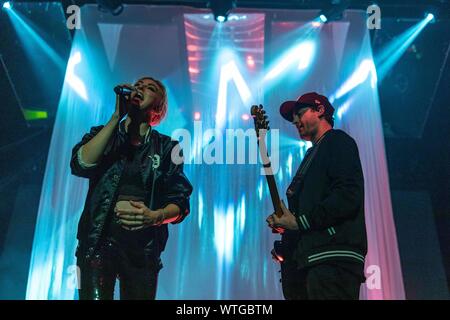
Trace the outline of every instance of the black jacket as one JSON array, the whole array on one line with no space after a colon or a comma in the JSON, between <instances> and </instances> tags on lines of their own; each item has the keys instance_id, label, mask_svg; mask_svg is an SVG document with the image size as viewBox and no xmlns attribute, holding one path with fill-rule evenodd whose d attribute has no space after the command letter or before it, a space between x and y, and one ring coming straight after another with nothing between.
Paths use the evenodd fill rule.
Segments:
<instances>
[{"instance_id":1,"label":"black jacket","mask_svg":"<svg viewBox=\"0 0 450 320\"><path fill-rule=\"evenodd\" d=\"M106 222L117 197L117 191L121 175L124 168L125 160L123 149L129 141L124 129L124 121L122 121L106 146L103 156L98 164L93 167L86 167L81 164L78 157L78 150L98 133L104 125L92 127L89 133L84 135L81 141L73 147L70 165L72 174L89 179L89 187L84 208L79 223L77 236L79 243L77 250L77 257L83 257L89 259L94 253L104 232ZM180 223L190 212L189 197L192 191L192 186L183 172L183 164L176 164L171 161L171 153L174 147L179 148L178 142L165 135L159 133L155 130L151 130L149 135L145 139L141 162L142 178L146 188L145 205L154 210L171 203L178 205L181 210L181 217L172 223ZM148 227L154 229L155 238L159 240L155 244L153 239L149 239L149 245L153 254L159 255L164 249L168 236L168 229L166 224L158 227Z\"/></svg>"},{"instance_id":2,"label":"black jacket","mask_svg":"<svg viewBox=\"0 0 450 320\"><path fill-rule=\"evenodd\" d=\"M334 261L342 261L355 262L363 264L367 250L367 241L364 212L364 180L357 145L351 137L341 130L329 130L318 145L312 147L310 154L305 157L287 192L289 207L296 216L300 230L296 234L296 241L293 256L299 268L320 263ZM310 164L305 171L299 174L308 157L310 157ZM285 237L289 239L289 233Z\"/></svg>"}]
</instances>

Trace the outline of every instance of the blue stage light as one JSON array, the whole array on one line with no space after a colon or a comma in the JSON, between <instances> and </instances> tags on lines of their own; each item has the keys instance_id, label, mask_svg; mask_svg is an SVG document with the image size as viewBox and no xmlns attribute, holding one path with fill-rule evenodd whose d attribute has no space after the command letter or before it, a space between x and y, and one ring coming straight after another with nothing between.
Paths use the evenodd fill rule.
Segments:
<instances>
[{"instance_id":1,"label":"blue stage light","mask_svg":"<svg viewBox=\"0 0 450 320\"><path fill-rule=\"evenodd\" d=\"M265 75L264 79L265 81L274 79L278 77L284 71L288 69L290 65L294 63L298 63L298 70L303 70L307 68L311 63L314 57L315 51L315 42L307 40L296 45L287 51L287 53L283 55L274 67L270 68L268 73Z\"/></svg>"},{"instance_id":2,"label":"blue stage light","mask_svg":"<svg viewBox=\"0 0 450 320\"><path fill-rule=\"evenodd\" d=\"M424 19L420 21L416 24L411 27L401 34L397 36L378 53L375 57L375 59L378 77L380 81L386 76L391 69L398 61L425 27L433 21L434 15L430 13L425 15Z\"/></svg>"},{"instance_id":3,"label":"blue stage light","mask_svg":"<svg viewBox=\"0 0 450 320\"><path fill-rule=\"evenodd\" d=\"M213 0L215 1L210 1L206 4L211 10L214 16L214 18L217 22L221 23L226 22L231 11L233 9L236 7L236 0Z\"/></svg>"},{"instance_id":4,"label":"blue stage light","mask_svg":"<svg viewBox=\"0 0 450 320\"><path fill-rule=\"evenodd\" d=\"M11 9L11 5L10 1L7 1L3 3L2 8L6 10L7 10Z\"/></svg>"},{"instance_id":5,"label":"blue stage light","mask_svg":"<svg viewBox=\"0 0 450 320\"><path fill-rule=\"evenodd\" d=\"M324 14L322 14L319 16L320 20L324 23L327 22L328 19L327 18Z\"/></svg>"},{"instance_id":6,"label":"blue stage light","mask_svg":"<svg viewBox=\"0 0 450 320\"><path fill-rule=\"evenodd\" d=\"M221 16L217 16L216 20L220 23L221 23L225 22L226 18L227 17L223 16L219 15Z\"/></svg>"}]
</instances>

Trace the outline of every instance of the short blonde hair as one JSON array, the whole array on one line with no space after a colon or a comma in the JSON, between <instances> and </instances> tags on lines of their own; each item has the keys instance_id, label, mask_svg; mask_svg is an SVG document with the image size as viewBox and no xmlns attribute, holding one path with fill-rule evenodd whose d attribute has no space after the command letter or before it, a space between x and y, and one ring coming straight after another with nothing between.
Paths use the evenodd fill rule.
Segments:
<instances>
[{"instance_id":1,"label":"short blonde hair","mask_svg":"<svg viewBox=\"0 0 450 320\"><path fill-rule=\"evenodd\" d=\"M143 80L146 79L154 81L158 86L160 88L162 97L158 104L151 106L147 112L147 121L150 126L154 126L159 124L164 118L166 115L168 108L168 103L167 92L166 88L161 81L158 80L151 77L144 77L139 80Z\"/></svg>"}]
</instances>

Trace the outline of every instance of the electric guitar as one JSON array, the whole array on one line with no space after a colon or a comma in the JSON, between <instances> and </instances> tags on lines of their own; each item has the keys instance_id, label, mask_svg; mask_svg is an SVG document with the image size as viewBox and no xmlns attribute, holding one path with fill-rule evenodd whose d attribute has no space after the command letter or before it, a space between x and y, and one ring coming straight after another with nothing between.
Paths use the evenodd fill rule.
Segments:
<instances>
[{"instance_id":1,"label":"electric guitar","mask_svg":"<svg viewBox=\"0 0 450 320\"><path fill-rule=\"evenodd\" d=\"M254 124L257 138L258 148L260 152L261 158L263 161L263 165L267 182L269 189L272 203L274 208L275 214L280 218L283 214L280 203L281 202L273 173L269 156L267 150L265 139L266 134L270 130L268 118L262 105L257 106L253 105L251 108L251 114L254 120ZM285 241L281 240L282 241L275 241L271 254L275 261L282 262L286 259L285 255L286 251ZM273 229L272 233L279 233Z\"/></svg>"},{"instance_id":2,"label":"electric guitar","mask_svg":"<svg viewBox=\"0 0 450 320\"><path fill-rule=\"evenodd\" d=\"M274 248L270 251L274 260L280 263L281 267L281 280L284 297L287 299L295 299L296 288L294 287L296 283L296 277L297 263L293 258L299 239L299 233L294 231L285 230L281 239L274 242ZM281 202L272 169L270 159L268 155L265 140L265 136L270 129L269 122L262 105L257 106L253 105L251 108L251 114L254 120L254 124L256 133L258 146L263 164L272 202L275 212L278 217L282 217L283 213L281 207ZM274 228L272 233L278 233Z\"/></svg>"},{"instance_id":3,"label":"electric guitar","mask_svg":"<svg viewBox=\"0 0 450 320\"><path fill-rule=\"evenodd\" d=\"M262 105L257 106L253 105L251 109L251 114L253 118L256 134L258 146L262 160L271 197L272 202L274 207L275 213L280 218L283 214L280 203L280 199L278 191L271 166L270 159L267 152L267 148L265 142L265 137L268 131L270 130L268 118Z\"/></svg>"}]
</instances>

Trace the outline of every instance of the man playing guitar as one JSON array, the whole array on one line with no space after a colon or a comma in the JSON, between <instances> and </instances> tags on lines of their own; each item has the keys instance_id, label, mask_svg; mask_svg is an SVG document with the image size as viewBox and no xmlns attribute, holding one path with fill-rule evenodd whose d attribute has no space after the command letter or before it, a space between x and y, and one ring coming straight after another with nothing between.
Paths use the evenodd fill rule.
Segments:
<instances>
[{"instance_id":1,"label":"man playing guitar","mask_svg":"<svg viewBox=\"0 0 450 320\"><path fill-rule=\"evenodd\" d=\"M354 140L343 131L333 129L334 124L333 117L334 109L326 97L313 92L302 95L297 101L286 101L280 107L281 116L296 126L301 139L311 141L313 145L306 154L286 193L289 210L282 201L278 205L280 213L276 211L266 219L270 228L282 234L282 241L276 243L274 256L281 262L283 292L286 299L358 299L360 286L364 279L364 263L367 250L367 240L364 215L364 180L357 146Z\"/></svg>"}]
</instances>

